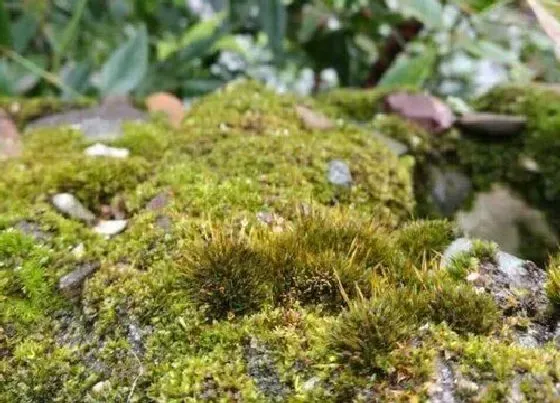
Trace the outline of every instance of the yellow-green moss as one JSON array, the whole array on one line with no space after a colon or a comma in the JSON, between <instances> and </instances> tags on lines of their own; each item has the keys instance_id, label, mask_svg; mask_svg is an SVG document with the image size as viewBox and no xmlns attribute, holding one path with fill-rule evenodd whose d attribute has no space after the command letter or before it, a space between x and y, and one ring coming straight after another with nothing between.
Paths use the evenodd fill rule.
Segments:
<instances>
[{"instance_id":1,"label":"yellow-green moss","mask_svg":"<svg viewBox=\"0 0 560 403\"><path fill-rule=\"evenodd\" d=\"M478 110L499 113L512 114L527 117L528 121L527 129L521 134L503 139L488 138L484 139L466 136L458 143L457 150L460 161L472 175L474 185L479 189L486 189L494 182L508 182L530 202L546 211L554 224L558 222L559 218L555 207L560 199L560 141L557 134L560 129L560 94L554 91L531 86L515 86L494 89L476 101L475 105ZM537 172L528 169L523 162L528 159L534 161L538 166Z\"/></svg>"},{"instance_id":2,"label":"yellow-green moss","mask_svg":"<svg viewBox=\"0 0 560 403\"><path fill-rule=\"evenodd\" d=\"M491 297L479 295L462 280L439 270L439 257L454 235L451 224L441 221L409 221L414 204L410 161L396 157L365 130L342 121L334 129L323 132L306 130L293 110L299 101L332 114L322 102L275 94L252 82L233 84L197 102L179 130L157 122L125 125L125 135L111 144L131 149L130 159L85 158L83 151L90 143L71 129L39 129L24 137L24 156L6 162L0 182L0 347L0 401L202 401L361 401L427 398L435 361L442 351L454 351L468 374L483 366L490 375L481 378L492 386L485 396L498 396L508 383L503 368L543 375L535 354L505 344L505 326ZM59 214L50 203L51 194L64 191L73 193L95 213L116 198L125 199L128 230L111 240L103 239L85 225ZM86 261L100 262L100 269L85 282L80 299L70 301L57 290L58 280ZM346 160L353 175L353 187L342 189L328 183L327 164L334 159ZM48 237L37 240L14 229L22 221L35 223ZM147 211L146 204L161 192L168 196L168 203L156 211ZM543 348L550 372L544 376L548 388L558 356ZM477 252L478 259L491 258L492 249L482 245ZM536 401L543 395L526 382L527 396ZM508 357L510 367L500 367L497 352ZM374 104L373 93L355 94Z\"/></svg>"},{"instance_id":3,"label":"yellow-green moss","mask_svg":"<svg viewBox=\"0 0 560 403\"><path fill-rule=\"evenodd\" d=\"M73 108L85 107L94 105L96 101L87 98L71 101L64 101L58 98L22 98L0 97L0 108L6 111L14 120L17 125L21 127L27 122L33 119L49 114L62 111Z\"/></svg>"}]
</instances>

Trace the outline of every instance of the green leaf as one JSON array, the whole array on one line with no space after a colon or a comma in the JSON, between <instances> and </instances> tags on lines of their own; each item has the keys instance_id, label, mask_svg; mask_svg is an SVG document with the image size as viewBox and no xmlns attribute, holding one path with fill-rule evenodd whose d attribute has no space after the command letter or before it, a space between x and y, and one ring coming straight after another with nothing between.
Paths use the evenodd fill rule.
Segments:
<instances>
[{"instance_id":1,"label":"green leaf","mask_svg":"<svg viewBox=\"0 0 560 403\"><path fill-rule=\"evenodd\" d=\"M145 77L148 67L148 38L146 28L143 24L131 38L117 49L114 52L103 66L100 73L98 86L102 96L113 95L120 95L125 94L135 89Z\"/></svg>"},{"instance_id":2,"label":"green leaf","mask_svg":"<svg viewBox=\"0 0 560 403\"><path fill-rule=\"evenodd\" d=\"M223 25L227 15L225 12L223 12L210 19L197 23L184 33L180 40L169 39L158 42L156 46L157 57L158 61L165 61L174 54L180 51L184 51L189 54L189 58L199 57L212 46L214 42L220 38Z\"/></svg>"},{"instance_id":3,"label":"green leaf","mask_svg":"<svg viewBox=\"0 0 560 403\"><path fill-rule=\"evenodd\" d=\"M275 57L276 61L280 61L283 55L283 44L286 33L287 19L286 7L282 0L259 0L259 16L262 28L267 35L268 39L268 43Z\"/></svg>"},{"instance_id":4,"label":"green leaf","mask_svg":"<svg viewBox=\"0 0 560 403\"><path fill-rule=\"evenodd\" d=\"M485 11L485 10L498 4L504 2L503 0L452 0L460 7L464 10L471 13L479 13Z\"/></svg>"},{"instance_id":5,"label":"green leaf","mask_svg":"<svg viewBox=\"0 0 560 403\"><path fill-rule=\"evenodd\" d=\"M400 13L406 16L415 18L421 22L426 26L433 29L443 26L443 6L439 0L400 0L398 3L398 9Z\"/></svg>"},{"instance_id":6,"label":"green leaf","mask_svg":"<svg viewBox=\"0 0 560 403\"><path fill-rule=\"evenodd\" d=\"M53 63L53 70L57 71L60 65L61 59L64 53L77 35L77 32L79 28L80 20L81 20L87 5L88 0L78 0L74 7L73 13L71 18L67 25L64 29L61 36L57 42L57 46L55 49L55 55Z\"/></svg>"},{"instance_id":7,"label":"green leaf","mask_svg":"<svg viewBox=\"0 0 560 403\"><path fill-rule=\"evenodd\" d=\"M516 62L516 57L514 53L502 47L498 44L491 42L483 40L467 41L463 46L466 51L478 57L490 60L501 63L505 63L510 64Z\"/></svg>"},{"instance_id":8,"label":"green leaf","mask_svg":"<svg viewBox=\"0 0 560 403\"><path fill-rule=\"evenodd\" d=\"M21 54L26 50L30 42L37 33L38 25L36 18L30 13L27 13L22 15L19 19L12 24L12 29L13 47L15 51Z\"/></svg>"},{"instance_id":9,"label":"green leaf","mask_svg":"<svg viewBox=\"0 0 560 403\"><path fill-rule=\"evenodd\" d=\"M11 48L12 44L11 33L11 27L10 20L7 9L4 3L4 0L0 0L0 45L7 48Z\"/></svg>"},{"instance_id":10,"label":"green leaf","mask_svg":"<svg viewBox=\"0 0 560 403\"><path fill-rule=\"evenodd\" d=\"M89 87L89 78L91 71L91 65L87 62L68 62L62 69L60 73L60 78L67 88L72 88L75 92L70 92L64 89L62 96L65 99L71 99L76 97L77 93L81 94Z\"/></svg>"},{"instance_id":11,"label":"green leaf","mask_svg":"<svg viewBox=\"0 0 560 403\"><path fill-rule=\"evenodd\" d=\"M401 86L416 88L421 88L430 75L434 70L437 52L433 49L427 49L423 54L413 57L406 55L400 56L379 82L378 87L385 88L389 88Z\"/></svg>"}]
</instances>

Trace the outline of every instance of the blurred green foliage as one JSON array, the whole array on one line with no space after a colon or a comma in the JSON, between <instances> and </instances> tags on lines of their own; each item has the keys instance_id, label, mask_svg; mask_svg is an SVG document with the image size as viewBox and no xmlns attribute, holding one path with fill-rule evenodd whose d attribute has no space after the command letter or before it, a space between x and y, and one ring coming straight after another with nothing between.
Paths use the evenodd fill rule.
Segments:
<instances>
[{"instance_id":1,"label":"blurred green foliage","mask_svg":"<svg viewBox=\"0 0 560 403\"><path fill-rule=\"evenodd\" d=\"M488 83L479 83L481 60L492 63L493 75L503 80L527 81L537 78L552 80L560 77L553 55L553 46L536 26L527 10L510 1L480 0L181 0L145 1L134 0L0 0L0 95L54 95L69 98L81 95L101 96L132 92L141 96L157 90L171 91L186 99L211 91L229 80L244 75L263 80L279 88L310 92L330 85L363 86L372 67L385 50L384 43L393 36L405 50L393 60L380 84L422 86L450 95L469 95ZM408 43L399 36L396 28L409 21L421 22L423 29Z\"/></svg>"}]
</instances>

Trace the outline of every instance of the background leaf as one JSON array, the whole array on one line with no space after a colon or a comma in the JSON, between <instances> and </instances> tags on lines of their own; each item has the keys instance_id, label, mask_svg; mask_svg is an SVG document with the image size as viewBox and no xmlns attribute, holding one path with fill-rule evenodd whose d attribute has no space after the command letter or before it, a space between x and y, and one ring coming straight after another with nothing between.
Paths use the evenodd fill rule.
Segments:
<instances>
[{"instance_id":1,"label":"background leaf","mask_svg":"<svg viewBox=\"0 0 560 403\"><path fill-rule=\"evenodd\" d=\"M85 11L88 0L78 0L74 7L73 13L71 18L67 25L63 31L61 36L58 42L58 46L55 48L55 55L53 63L53 69L58 70L63 55L66 51L76 36L80 21Z\"/></svg>"},{"instance_id":2,"label":"background leaf","mask_svg":"<svg viewBox=\"0 0 560 403\"><path fill-rule=\"evenodd\" d=\"M148 40L146 28L143 24L136 32L134 36L116 50L102 68L100 73L98 86L102 96L113 95L120 95L128 93L136 88L144 78L148 69Z\"/></svg>"},{"instance_id":3,"label":"background leaf","mask_svg":"<svg viewBox=\"0 0 560 403\"><path fill-rule=\"evenodd\" d=\"M282 0L259 0L259 14L261 25L268 38L268 42L277 62L281 61L283 54L283 44L286 33L287 18L286 7Z\"/></svg>"},{"instance_id":4,"label":"background leaf","mask_svg":"<svg viewBox=\"0 0 560 403\"><path fill-rule=\"evenodd\" d=\"M9 48L11 47L11 25L8 13L5 4L4 0L0 0L0 46L3 46Z\"/></svg>"},{"instance_id":5,"label":"background leaf","mask_svg":"<svg viewBox=\"0 0 560 403\"><path fill-rule=\"evenodd\" d=\"M443 23L443 8L441 2L437 0L400 0L398 3L398 8L402 14L415 18L431 29L442 27Z\"/></svg>"},{"instance_id":6,"label":"background leaf","mask_svg":"<svg viewBox=\"0 0 560 403\"><path fill-rule=\"evenodd\" d=\"M413 57L406 55L400 56L383 77L379 83L379 87L384 88L400 86L416 88L421 88L424 83L430 76L434 69L436 58L436 53L434 49L428 49L423 54Z\"/></svg>"},{"instance_id":7,"label":"background leaf","mask_svg":"<svg viewBox=\"0 0 560 403\"><path fill-rule=\"evenodd\" d=\"M530 5L544 30L547 34L553 41L555 45L556 49L556 55L560 61L560 21L554 17L550 11L538 0L528 0L529 5ZM553 6L558 7L558 4Z\"/></svg>"}]
</instances>

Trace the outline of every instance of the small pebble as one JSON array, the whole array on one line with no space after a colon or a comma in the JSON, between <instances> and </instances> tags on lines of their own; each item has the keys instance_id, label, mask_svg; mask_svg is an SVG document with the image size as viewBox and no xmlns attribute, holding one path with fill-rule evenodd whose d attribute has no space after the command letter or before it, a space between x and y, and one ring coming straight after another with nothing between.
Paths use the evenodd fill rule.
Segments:
<instances>
[{"instance_id":1,"label":"small pebble","mask_svg":"<svg viewBox=\"0 0 560 403\"><path fill-rule=\"evenodd\" d=\"M52 202L56 209L72 218L88 223L92 223L95 219L95 215L82 205L78 199L73 195L69 193L61 193L53 196Z\"/></svg>"},{"instance_id":2,"label":"small pebble","mask_svg":"<svg viewBox=\"0 0 560 403\"><path fill-rule=\"evenodd\" d=\"M94 231L101 235L112 236L122 232L126 229L127 225L127 220L100 220L96 226L95 225Z\"/></svg>"},{"instance_id":3,"label":"small pebble","mask_svg":"<svg viewBox=\"0 0 560 403\"><path fill-rule=\"evenodd\" d=\"M107 146L101 143L97 143L85 149L84 153L89 156L94 157L104 157L119 158L123 159L128 157L130 153L128 149L124 148L119 148Z\"/></svg>"},{"instance_id":4,"label":"small pebble","mask_svg":"<svg viewBox=\"0 0 560 403\"><path fill-rule=\"evenodd\" d=\"M342 161L338 160L334 160L329 163L328 172L328 178L331 183L335 185L344 186L350 186L352 183L352 178L351 174L350 169L346 163Z\"/></svg>"}]
</instances>

